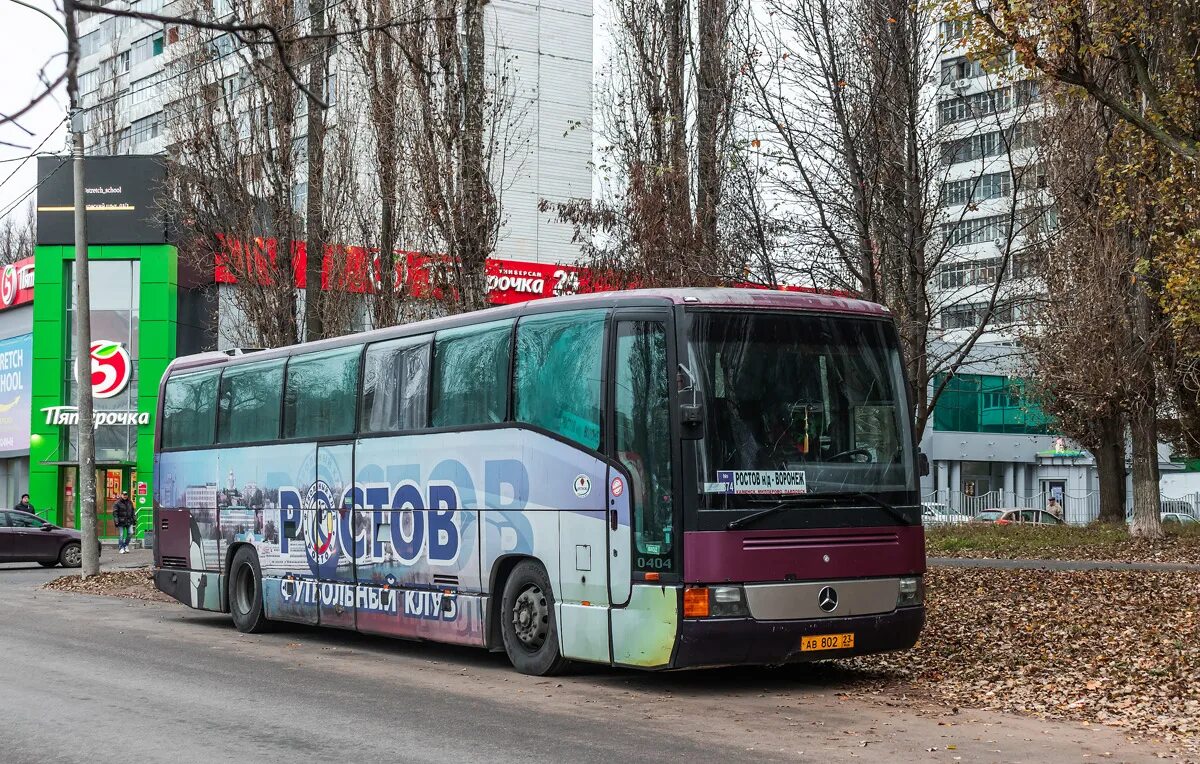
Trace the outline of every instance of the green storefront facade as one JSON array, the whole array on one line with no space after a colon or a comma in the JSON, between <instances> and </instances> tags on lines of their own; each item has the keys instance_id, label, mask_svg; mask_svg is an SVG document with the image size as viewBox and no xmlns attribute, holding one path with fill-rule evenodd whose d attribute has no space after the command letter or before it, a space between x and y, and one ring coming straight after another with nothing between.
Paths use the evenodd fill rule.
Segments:
<instances>
[{"instance_id":1,"label":"green storefront facade","mask_svg":"<svg viewBox=\"0 0 1200 764\"><path fill-rule=\"evenodd\" d=\"M96 355L123 356L115 373L92 371L96 413L97 491L100 536L115 536L109 508L122 491L128 491L139 511L139 532L144 532L150 525L153 493L153 442L159 382L168 362L176 357L178 330L178 254L174 246L163 244L93 246L89 248L92 310L93 364L105 362ZM63 245L40 245L36 248L29 492L39 507L47 507L50 521L75 528L79 526L77 432L70 416L77 401L74 365L74 247ZM122 380L122 364L128 367Z\"/></svg>"}]
</instances>

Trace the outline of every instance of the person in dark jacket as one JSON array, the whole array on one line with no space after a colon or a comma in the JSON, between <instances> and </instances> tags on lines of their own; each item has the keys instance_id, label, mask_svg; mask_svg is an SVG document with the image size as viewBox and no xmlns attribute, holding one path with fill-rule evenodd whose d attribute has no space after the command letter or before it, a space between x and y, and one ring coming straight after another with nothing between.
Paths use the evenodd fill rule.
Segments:
<instances>
[{"instance_id":1,"label":"person in dark jacket","mask_svg":"<svg viewBox=\"0 0 1200 764\"><path fill-rule=\"evenodd\" d=\"M127 553L130 540L136 530L136 511L126 490L113 505L113 518L119 532L118 553L123 554Z\"/></svg>"},{"instance_id":2,"label":"person in dark jacket","mask_svg":"<svg viewBox=\"0 0 1200 764\"><path fill-rule=\"evenodd\" d=\"M15 510L35 514L34 506L30 503L30 498L28 494L22 494L21 500L14 508Z\"/></svg>"}]
</instances>

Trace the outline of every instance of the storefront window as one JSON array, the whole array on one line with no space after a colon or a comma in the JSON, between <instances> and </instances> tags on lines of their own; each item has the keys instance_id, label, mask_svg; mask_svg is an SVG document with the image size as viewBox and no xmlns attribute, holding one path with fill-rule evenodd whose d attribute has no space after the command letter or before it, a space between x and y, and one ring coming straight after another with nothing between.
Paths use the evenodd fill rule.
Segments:
<instances>
[{"instance_id":1,"label":"storefront window","mask_svg":"<svg viewBox=\"0 0 1200 764\"><path fill-rule=\"evenodd\" d=\"M976 432L1014 434L1051 434L1054 428L1053 420L1025 393L1025 384L1023 380L1006 376L959 374L949 380L935 407L934 416L934 431ZM940 375L933 384L940 385L945 377Z\"/></svg>"},{"instance_id":2,"label":"storefront window","mask_svg":"<svg viewBox=\"0 0 1200 764\"><path fill-rule=\"evenodd\" d=\"M95 412L136 412L138 408L139 304L140 262L131 260L97 260L89 262L92 340L119 344L128 355L131 363L127 383L111 396L94 398ZM124 424L101 424L96 430L96 459L101 462L136 462L137 425ZM66 282L63 287L67 290L66 332L65 336L67 344L62 373L65 404L76 405L78 400L75 367L76 350L71 339L74 335L75 303L75 268L72 262L67 264ZM75 427L68 427L65 459L77 459L77 432Z\"/></svg>"}]
</instances>

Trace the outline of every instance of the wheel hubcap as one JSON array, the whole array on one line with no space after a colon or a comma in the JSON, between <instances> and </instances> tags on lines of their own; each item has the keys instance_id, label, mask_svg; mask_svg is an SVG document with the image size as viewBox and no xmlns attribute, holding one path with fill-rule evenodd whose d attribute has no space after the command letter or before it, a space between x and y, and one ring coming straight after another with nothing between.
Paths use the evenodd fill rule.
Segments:
<instances>
[{"instance_id":1,"label":"wheel hubcap","mask_svg":"<svg viewBox=\"0 0 1200 764\"><path fill-rule=\"evenodd\" d=\"M79 562L80 556L80 549L74 545L67 548L64 556L67 563L72 566Z\"/></svg>"},{"instance_id":2,"label":"wheel hubcap","mask_svg":"<svg viewBox=\"0 0 1200 764\"><path fill-rule=\"evenodd\" d=\"M515 634L522 645L527 649L534 652L540 649L545 642L549 631L549 610L547 600L540 588L534 585L529 585L519 594L514 603L512 617Z\"/></svg>"}]
</instances>

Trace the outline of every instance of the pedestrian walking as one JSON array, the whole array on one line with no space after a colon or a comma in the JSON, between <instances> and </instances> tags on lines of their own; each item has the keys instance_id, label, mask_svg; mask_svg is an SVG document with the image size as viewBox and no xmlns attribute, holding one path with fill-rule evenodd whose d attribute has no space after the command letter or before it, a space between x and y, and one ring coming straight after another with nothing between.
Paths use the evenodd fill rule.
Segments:
<instances>
[{"instance_id":1,"label":"pedestrian walking","mask_svg":"<svg viewBox=\"0 0 1200 764\"><path fill-rule=\"evenodd\" d=\"M14 507L15 510L25 512L32 514L36 514L34 508L30 501L30 498L28 494L22 494L20 502Z\"/></svg>"},{"instance_id":2,"label":"pedestrian walking","mask_svg":"<svg viewBox=\"0 0 1200 764\"><path fill-rule=\"evenodd\" d=\"M123 554L127 553L130 540L136 530L136 511L127 491L123 491L120 498L113 504L113 517L119 532L118 553Z\"/></svg>"},{"instance_id":3,"label":"pedestrian walking","mask_svg":"<svg viewBox=\"0 0 1200 764\"><path fill-rule=\"evenodd\" d=\"M1063 508L1056 497L1052 496L1049 499L1046 510L1061 520L1064 519Z\"/></svg>"}]
</instances>

